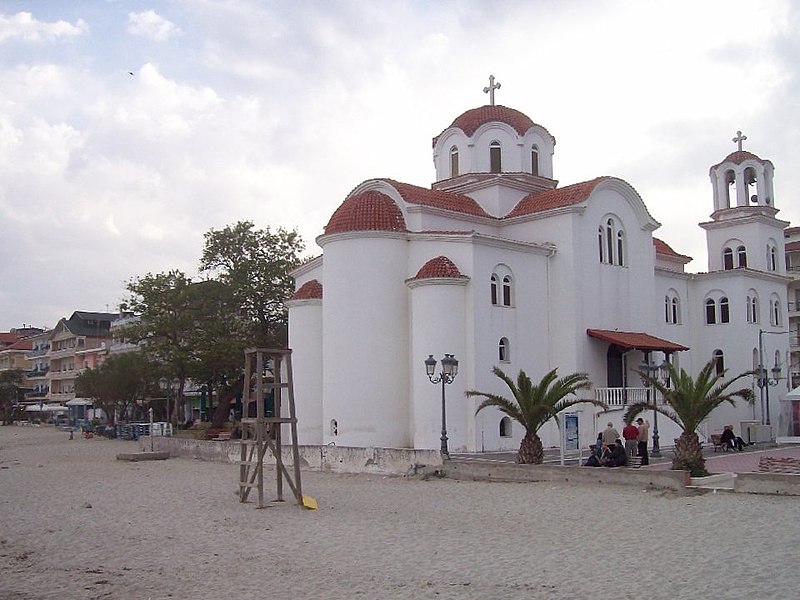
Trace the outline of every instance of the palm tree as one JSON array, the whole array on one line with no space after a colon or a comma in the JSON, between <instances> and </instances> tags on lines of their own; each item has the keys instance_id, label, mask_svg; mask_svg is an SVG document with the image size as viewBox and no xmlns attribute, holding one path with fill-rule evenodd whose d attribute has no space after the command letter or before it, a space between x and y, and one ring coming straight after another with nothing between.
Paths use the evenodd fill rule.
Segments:
<instances>
[{"instance_id":1,"label":"palm tree","mask_svg":"<svg viewBox=\"0 0 800 600\"><path fill-rule=\"evenodd\" d=\"M493 406L522 425L526 431L516 458L518 464L541 464L544 458L542 442L538 435L538 430L553 417L558 422L558 413L576 404L586 402L607 408L605 404L596 400L574 399L564 399L579 390L590 388L592 384L586 373L573 373L557 380L557 368L546 374L538 384L534 385L524 371L520 370L516 384L499 367L494 367L493 374L504 381L513 394L514 400L490 393L471 390L464 392L468 397L481 396L486 399L476 408L476 415L486 407Z\"/></svg>"},{"instance_id":2,"label":"palm tree","mask_svg":"<svg viewBox=\"0 0 800 600\"><path fill-rule=\"evenodd\" d=\"M664 405L646 402L638 402L629 406L624 418L626 423L630 423L640 413L646 410L656 410L676 423L683 431L676 443L672 465L672 469L689 471L693 477L708 476L701 451L702 447L696 430L714 409L726 402L735 405L734 398L738 397L752 403L754 398L751 388L742 388L730 391L731 386L740 379L754 374L753 370L745 372L720 384L720 380L727 371L716 372L716 359L711 358L694 380L683 368L678 372L671 363L665 364L673 387L669 387L657 379L644 372L639 373L643 379L663 396Z\"/></svg>"}]
</instances>

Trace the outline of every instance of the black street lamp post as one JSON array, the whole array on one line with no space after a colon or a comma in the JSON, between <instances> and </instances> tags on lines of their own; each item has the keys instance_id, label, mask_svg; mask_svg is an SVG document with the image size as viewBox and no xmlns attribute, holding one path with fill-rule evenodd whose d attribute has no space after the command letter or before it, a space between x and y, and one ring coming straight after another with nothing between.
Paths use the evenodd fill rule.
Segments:
<instances>
[{"instance_id":1,"label":"black street lamp post","mask_svg":"<svg viewBox=\"0 0 800 600\"><path fill-rule=\"evenodd\" d=\"M438 376L435 376L437 362L431 354L424 362L427 374L431 383L436 384L441 383L441 411L442 415L441 444L441 453L444 458L449 458L448 441L446 426L446 414L445 385L453 383L458 371L458 360L451 354L445 354L441 361L442 367Z\"/></svg>"},{"instance_id":2,"label":"black street lamp post","mask_svg":"<svg viewBox=\"0 0 800 600\"><path fill-rule=\"evenodd\" d=\"M781 367L777 362L770 370L772 377L769 377L764 362L763 334L778 334L789 333L786 331L772 332L759 329L758 345L759 359L758 371L756 379L756 383L760 390L760 401L762 412L761 420L763 425L770 425L770 410L769 387L773 387L778 384L782 373Z\"/></svg>"},{"instance_id":3,"label":"black street lamp post","mask_svg":"<svg viewBox=\"0 0 800 600\"><path fill-rule=\"evenodd\" d=\"M657 457L661 457L660 446L660 442L658 426L657 391L650 381L655 380L665 384L667 380L666 369L666 362L659 365L654 365L650 363L649 354L646 354L645 360L640 366L640 370L651 379L643 378L643 384L647 387L648 401L652 400L653 408L653 423L652 446L651 456Z\"/></svg>"}]
</instances>

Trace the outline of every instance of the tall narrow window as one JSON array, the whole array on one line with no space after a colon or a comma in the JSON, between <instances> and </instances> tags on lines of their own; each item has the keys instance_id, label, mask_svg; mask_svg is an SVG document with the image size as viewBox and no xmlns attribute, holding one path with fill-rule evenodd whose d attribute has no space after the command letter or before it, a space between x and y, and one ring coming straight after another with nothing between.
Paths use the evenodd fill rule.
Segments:
<instances>
[{"instance_id":1,"label":"tall narrow window","mask_svg":"<svg viewBox=\"0 0 800 600\"><path fill-rule=\"evenodd\" d=\"M599 258L601 263L608 261L605 256L604 247L604 229L601 225L598 229L598 242Z\"/></svg>"},{"instance_id":2,"label":"tall narrow window","mask_svg":"<svg viewBox=\"0 0 800 600\"><path fill-rule=\"evenodd\" d=\"M715 371L717 375L722 376L724 375L725 366L724 365L724 355L722 350L716 349L713 353L713 358L715 362Z\"/></svg>"},{"instance_id":3,"label":"tall narrow window","mask_svg":"<svg viewBox=\"0 0 800 600\"><path fill-rule=\"evenodd\" d=\"M747 266L747 255L745 246L739 246L737 249L737 267L743 268Z\"/></svg>"},{"instance_id":4,"label":"tall narrow window","mask_svg":"<svg viewBox=\"0 0 800 600\"><path fill-rule=\"evenodd\" d=\"M667 323L671 323L671 309L670 311L671 304L669 296L665 296L664 300L665 304L665 322Z\"/></svg>"},{"instance_id":5,"label":"tall narrow window","mask_svg":"<svg viewBox=\"0 0 800 600\"><path fill-rule=\"evenodd\" d=\"M705 303L706 315L706 324L716 324L716 310L715 303L713 299L707 299Z\"/></svg>"},{"instance_id":6,"label":"tall narrow window","mask_svg":"<svg viewBox=\"0 0 800 600\"><path fill-rule=\"evenodd\" d=\"M613 251L614 249L614 223L612 219L608 219L606 226L606 247L608 263L613 265L614 261L613 257L614 255Z\"/></svg>"},{"instance_id":7,"label":"tall narrow window","mask_svg":"<svg viewBox=\"0 0 800 600\"><path fill-rule=\"evenodd\" d=\"M751 299L751 313L752 323L760 323L759 312L759 302L757 297L753 296Z\"/></svg>"},{"instance_id":8,"label":"tall narrow window","mask_svg":"<svg viewBox=\"0 0 800 600\"><path fill-rule=\"evenodd\" d=\"M499 142L493 141L490 145L490 173L500 173L502 168L501 153L501 146Z\"/></svg>"},{"instance_id":9,"label":"tall narrow window","mask_svg":"<svg viewBox=\"0 0 800 600\"><path fill-rule=\"evenodd\" d=\"M455 177L459 175L459 152L457 147L453 146L450 150L450 165L451 177Z\"/></svg>"},{"instance_id":10,"label":"tall narrow window","mask_svg":"<svg viewBox=\"0 0 800 600\"><path fill-rule=\"evenodd\" d=\"M498 346L498 360L501 362L510 362L509 349L509 342L507 338L504 337L500 339Z\"/></svg>"},{"instance_id":11,"label":"tall narrow window","mask_svg":"<svg viewBox=\"0 0 800 600\"><path fill-rule=\"evenodd\" d=\"M733 252L731 248L726 247L723 251L723 266L724 270L729 270L733 269Z\"/></svg>"},{"instance_id":12,"label":"tall narrow window","mask_svg":"<svg viewBox=\"0 0 800 600\"><path fill-rule=\"evenodd\" d=\"M511 286L512 282L510 276L504 276L503 281L503 305L509 307L512 303L512 293Z\"/></svg>"},{"instance_id":13,"label":"tall narrow window","mask_svg":"<svg viewBox=\"0 0 800 600\"><path fill-rule=\"evenodd\" d=\"M777 254L776 247L770 243L767 247L767 267L768 271L773 271L773 272L777 270Z\"/></svg>"},{"instance_id":14,"label":"tall narrow window","mask_svg":"<svg viewBox=\"0 0 800 600\"><path fill-rule=\"evenodd\" d=\"M732 170L728 170L725 175L726 189L726 204L725 208L730 208L731 204L731 198L733 198L735 205L736 203L737 196L735 174Z\"/></svg>"},{"instance_id":15,"label":"tall narrow window","mask_svg":"<svg viewBox=\"0 0 800 600\"><path fill-rule=\"evenodd\" d=\"M491 305L498 305L498 282L496 274L492 274L490 283L491 291Z\"/></svg>"},{"instance_id":16,"label":"tall narrow window","mask_svg":"<svg viewBox=\"0 0 800 600\"><path fill-rule=\"evenodd\" d=\"M624 233L621 231L617 231L617 263L620 267L625 265L624 249Z\"/></svg>"},{"instance_id":17,"label":"tall narrow window","mask_svg":"<svg viewBox=\"0 0 800 600\"><path fill-rule=\"evenodd\" d=\"M680 311L679 300L677 297L673 297L671 302L672 322L674 324L678 324L681 322L680 315Z\"/></svg>"},{"instance_id":18,"label":"tall narrow window","mask_svg":"<svg viewBox=\"0 0 800 600\"><path fill-rule=\"evenodd\" d=\"M719 302L720 306L720 323L729 323L730 319L729 306L729 302L727 297L722 297Z\"/></svg>"},{"instance_id":19,"label":"tall narrow window","mask_svg":"<svg viewBox=\"0 0 800 600\"><path fill-rule=\"evenodd\" d=\"M531 152L531 173L534 175L539 175L539 154L538 149L534 146Z\"/></svg>"}]
</instances>

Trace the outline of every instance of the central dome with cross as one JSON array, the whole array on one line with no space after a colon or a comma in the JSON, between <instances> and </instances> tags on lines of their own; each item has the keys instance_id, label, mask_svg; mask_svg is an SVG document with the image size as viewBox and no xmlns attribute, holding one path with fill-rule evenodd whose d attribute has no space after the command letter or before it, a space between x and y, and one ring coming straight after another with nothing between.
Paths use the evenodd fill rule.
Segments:
<instances>
[{"instance_id":1,"label":"central dome with cross","mask_svg":"<svg viewBox=\"0 0 800 600\"><path fill-rule=\"evenodd\" d=\"M530 191L552 189L556 186L553 176L553 154L556 141L546 128L534 122L530 117L515 109L495 104L495 91L500 88L500 84L490 75L490 85L483 90L489 94L490 104L468 110L459 116L443 131L433 139L433 156L436 173L436 182L433 187L442 190L466 192L474 183L505 178L515 181Z\"/></svg>"}]
</instances>

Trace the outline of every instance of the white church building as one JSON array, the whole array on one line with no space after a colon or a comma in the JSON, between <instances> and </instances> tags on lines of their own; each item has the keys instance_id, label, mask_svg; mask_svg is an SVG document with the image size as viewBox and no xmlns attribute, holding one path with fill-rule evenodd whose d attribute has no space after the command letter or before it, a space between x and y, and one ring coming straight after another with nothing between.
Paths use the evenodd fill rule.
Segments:
<instances>
[{"instance_id":1,"label":"white church building","mask_svg":"<svg viewBox=\"0 0 800 600\"><path fill-rule=\"evenodd\" d=\"M737 134L738 149L710 168L709 220L699 224L707 233L708 272L690 274L683 269L690 260L653 235L660 225L632 185L610 175L559 187L554 166L555 137L520 111L493 103L464 112L432 140L436 181L429 188L387 179L370 179L357 186L334 212L317 241L323 253L294 271L297 292L287 304L299 433L301 444L439 449L441 430L441 386L431 385L423 360L453 354L459 362L458 375L446 389L446 414L450 451L517 450L524 431L493 408L474 414L480 399L464 397L468 388L508 395L507 387L491 373L497 365L514 379L521 368L536 382L553 367L562 375L586 371L594 385L581 396L603 400L610 406L606 413L587 403L568 416L567 443L587 447L609 420L621 427L625 404L648 397L637 371L645 359L658 365L666 359L694 374L713 356L730 376L763 365L782 368L782 379L765 388L770 400L718 409L705 425L704 435L717 432L728 422L739 432L742 422L771 425L771 436L787 434L791 412L784 408L789 341L787 331L787 286L783 231L789 224L777 218L772 163L742 149L743 136ZM662 446L671 446L679 430L662 415L658 420ZM546 447L560 444L559 430L552 421L539 432ZM753 376L742 381L763 398Z\"/></svg>"}]
</instances>

